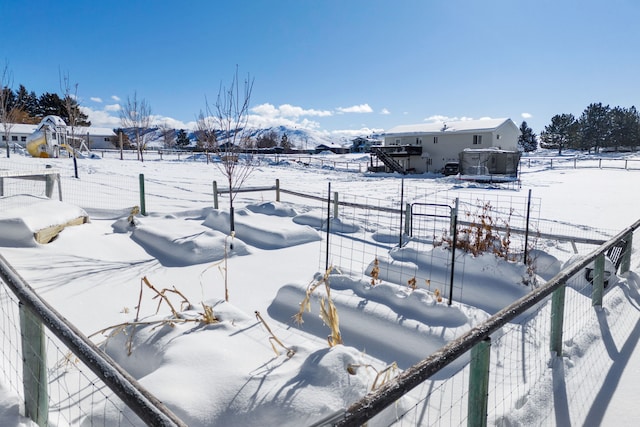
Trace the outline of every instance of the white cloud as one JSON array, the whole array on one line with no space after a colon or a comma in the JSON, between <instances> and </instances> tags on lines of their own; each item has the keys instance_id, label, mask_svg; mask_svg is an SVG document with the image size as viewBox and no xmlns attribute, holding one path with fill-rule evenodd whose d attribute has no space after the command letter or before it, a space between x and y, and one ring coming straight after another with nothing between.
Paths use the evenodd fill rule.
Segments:
<instances>
[{"instance_id":1,"label":"white cloud","mask_svg":"<svg viewBox=\"0 0 640 427\"><path fill-rule=\"evenodd\" d=\"M440 123L450 122L457 121L463 121L474 120L473 118L464 116L460 117L451 117L443 115L434 115L424 119L425 122ZM491 119L490 117L483 117L478 120L484 120Z\"/></svg>"},{"instance_id":2,"label":"white cloud","mask_svg":"<svg viewBox=\"0 0 640 427\"><path fill-rule=\"evenodd\" d=\"M533 115L529 113L523 112L525 113L521 113L521 117L525 119L529 119L533 117Z\"/></svg>"},{"instance_id":3,"label":"white cloud","mask_svg":"<svg viewBox=\"0 0 640 427\"><path fill-rule=\"evenodd\" d=\"M166 126L170 128L177 129L193 130L196 129L196 122L194 121L188 122L186 123L176 119L169 117L157 115L151 115L151 121L152 125L159 126Z\"/></svg>"},{"instance_id":4,"label":"white cloud","mask_svg":"<svg viewBox=\"0 0 640 427\"><path fill-rule=\"evenodd\" d=\"M121 107L119 104L108 104L110 105L105 105L104 110L113 112L120 111Z\"/></svg>"},{"instance_id":5,"label":"white cloud","mask_svg":"<svg viewBox=\"0 0 640 427\"><path fill-rule=\"evenodd\" d=\"M319 129L320 125L318 122L305 118L301 120L292 119L275 114L250 114L248 118L248 125L252 128L267 128L281 126L285 126L294 129L296 128L301 129Z\"/></svg>"},{"instance_id":6,"label":"white cloud","mask_svg":"<svg viewBox=\"0 0 640 427\"><path fill-rule=\"evenodd\" d=\"M333 114L329 111L325 110L305 109L301 107L288 104L284 104L277 107L269 103L265 103L257 106L251 109L252 112L258 115L269 117L277 117L288 118L292 117L296 118L306 116L326 117Z\"/></svg>"},{"instance_id":7,"label":"white cloud","mask_svg":"<svg viewBox=\"0 0 640 427\"><path fill-rule=\"evenodd\" d=\"M381 116L382 115L388 115L392 113L388 110L389 109L384 108L380 111Z\"/></svg>"},{"instance_id":8,"label":"white cloud","mask_svg":"<svg viewBox=\"0 0 640 427\"><path fill-rule=\"evenodd\" d=\"M108 111L100 110L95 110L91 108L83 106L80 106L81 111L88 116L88 118L92 125L96 127L115 128L120 127L121 122L119 117L112 116Z\"/></svg>"},{"instance_id":9,"label":"white cloud","mask_svg":"<svg viewBox=\"0 0 640 427\"><path fill-rule=\"evenodd\" d=\"M339 107L338 106L337 111L341 113L369 113L373 112L372 108L367 104L359 104L361 105L356 105L348 107Z\"/></svg>"},{"instance_id":10,"label":"white cloud","mask_svg":"<svg viewBox=\"0 0 640 427\"><path fill-rule=\"evenodd\" d=\"M113 96L112 94L111 99L117 102L119 102L121 100L118 96L114 95Z\"/></svg>"},{"instance_id":11,"label":"white cloud","mask_svg":"<svg viewBox=\"0 0 640 427\"><path fill-rule=\"evenodd\" d=\"M90 97L90 100L97 103L101 103L104 101L99 97Z\"/></svg>"}]
</instances>

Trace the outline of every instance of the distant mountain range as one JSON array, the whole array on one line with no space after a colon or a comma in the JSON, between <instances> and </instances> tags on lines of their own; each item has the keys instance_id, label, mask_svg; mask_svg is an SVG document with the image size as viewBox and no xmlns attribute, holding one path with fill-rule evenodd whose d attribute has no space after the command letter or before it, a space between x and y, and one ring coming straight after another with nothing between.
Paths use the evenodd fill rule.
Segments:
<instances>
[{"instance_id":1,"label":"distant mountain range","mask_svg":"<svg viewBox=\"0 0 640 427\"><path fill-rule=\"evenodd\" d=\"M295 147L301 149L312 149L321 144L330 145L338 145L348 147L352 145L352 141L358 137L372 139L383 139L382 134L368 134L356 135L344 133L330 133L326 131L294 128L293 129L285 126L275 126L275 127L255 129L250 132L251 138L256 140L262 136L274 132L277 136L277 141L280 141L283 135L286 134L289 142ZM165 136L166 130L159 128L152 128L147 133L147 146L164 146ZM197 139L195 132L189 130L188 135L192 145L195 146ZM134 139L134 131L125 129L125 131L131 139ZM174 132L179 131L175 128Z\"/></svg>"}]
</instances>

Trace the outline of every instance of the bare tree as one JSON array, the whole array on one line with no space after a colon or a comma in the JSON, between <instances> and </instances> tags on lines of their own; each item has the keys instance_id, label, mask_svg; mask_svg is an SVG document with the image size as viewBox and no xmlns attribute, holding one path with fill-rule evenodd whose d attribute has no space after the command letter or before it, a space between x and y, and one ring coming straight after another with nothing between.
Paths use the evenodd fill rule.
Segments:
<instances>
[{"instance_id":1,"label":"bare tree","mask_svg":"<svg viewBox=\"0 0 640 427\"><path fill-rule=\"evenodd\" d=\"M70 141L66 141L73 149L80 148L75 146L76 144L76 139L75 135L79 120L79 115L80 111L78 107L78 99L77 95L78 85L77 83L71 84L68 73L60 76L60 83L63 96L64 105L67 112L68 125L70 132Z\"/></svg>"},{"instance_id":2,"label":"bare tree","mask_svg":"<svg viewBox=\"0 0 640 427\"><path fill-rule=\"evenodd\" d=\"M215 122L212 117L208 116L201 110L196 119L196 130L197 140L205 151L210 152L214 152L216 148L216 144L217 140L215 130L216 132L216 127Z\"/></svg>"},{"instance_id":3,"label":"bare tree","mask_svg":"<svg viewBox=\"0 0 640 427\"><path fill-rule=\"evenodd\" d=\"M127 96L127 101L120 111L120 115L122 127L132 129L134 132L135 142L137 149L137 159L144 162L143 154L146 144L145 140L147 136L147 132L150 127L151 119L151 109L148 103L145 99L138 100L137 96L137 92L134 92L133 99Z\"/></svg>"},{"instance_id":4,"label":"bare tree","mask_svg":"<svg viewBox=\"0 0 640 427\"><path fill-rule=\"evenodd\" d=\"M166 123L164 123L159 125L160 130L163 140L164 149L165 148L171 149L175 147L176 143L176 130L170 126Z\"/></svg>"},{"instance_id":5,"label":"bare tree","mask_svg":"<svg viewBox=\"0 0 640 427\"><path fill-rule=\"evenodd\" d=\"M13 105L12 98L13 93L12 90L13 78L9 68L8 62L6 62L0 74L0 120L3 125L3 130L6 147L6 157L10 158L10 136L11 130L16 120L17 109L15 105Z\"/></svg>"},{"instance_id":6,"label":"bare tree","mask_svg":"<svg viewBox=\"0 0 640 427\"><path fill-rule=\"evenodd\" d=\"M216 102L212 108L206 101L206 116L201 113L202 120L198 120L209 135L218 136L212 150L220 157L220 162L216 163L222 173L226 177L229 190L230 208L230 233L235 231L233 202L238 192L251 173L254 167L254 162L249 150L251 146L250 133L248 127L248 117L251 94L253 86L253 79L248 75L244 82L242 94L240 90L240 85L237 68L229 87L220 86Z\"/></svg>"}]
</instances>

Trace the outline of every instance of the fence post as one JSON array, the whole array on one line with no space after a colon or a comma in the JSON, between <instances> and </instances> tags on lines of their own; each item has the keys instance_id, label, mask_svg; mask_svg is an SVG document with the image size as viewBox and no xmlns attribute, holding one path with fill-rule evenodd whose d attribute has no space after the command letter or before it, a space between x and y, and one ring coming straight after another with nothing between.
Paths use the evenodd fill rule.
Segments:
<instances>
[{"instance_id":1,"label":"fence post","mask_svg":"<svg viewBox=\"0 0 640 427\"><path fill-rule=\"evenodd\" d=\"M140 173L139 176L140 198L140 207L141 213L143 216L147 216L146 211L145 194L144 179L144 174Z\"/></svg>"},{"instance_id":2,"label":"fence post","mask_svg":"<svg viewBox=\"0 0 640 427\"><path fill-rule=\"evenodd\" d=\"M470 427L485 427L487 423L488 393L489 380L490 352L491 339L488 337L482 341L475 345L471 350L469 389L468 406L468 421L467 425Z\"/></svg>"},{"instance_id":3,"label":"fence post","mask_svg":"<svg viewBox=\"0 0 640 427\"><path fill-rule=\"evenodd\" d=\"M412 236L412 208L410 203L406 203L405 208L405 220L404 233L408 236Z\"/></svg>"},{"instance_id":4,"label":"fence post","mask_svg":"<svg viewBox=\"0 0 640 427\"><path fill-rule=\"evenodd\" d=\"M623 252L620 267L620 274L626 273L626 272L630 271L631 259L631 254L633 246L633 230L627 234L625 239L626 243L625 251Z\"/></svg>"},{"instance_id":5,"label":"fence post","mask_svg":"<svg viewBox=\"0 0 640 427\"><path fill-rule=\"evenodd\" d=\"M555 352L557 356L562 356L562 350L563 323L564 317L564 307L566 283L563 283L560 287L555 290L552 295L551 322L550 347L550 352Z\"/></svg>"},{"instance_id":6,"label":"fence post","mask_svg":"<svg viewBox=\"0 0 640 427\"><path fill-rule=\"evenodd\" d=\"M275 187L276 193L276 201L279 202L280 202L280 182L278 178L276 180L276 189Z\"/></svg>"},{"instance_id":7,"label":"fence post","mask_svg":"<svg viewBox=\"0 0 640 427\"><path fill-rule=\"evenodd\" d=\"M596 306L601 307L602 305L604 283L605 261L605 257L604 253L600 253L595 260L594 265L592 284L592 306Z\"/></svg>"},{"instance_id":8,"label":"fence post","mask_svg":"<svg viewBox=\"0 0 640 427\"><path fill-rule=\"evenodd\" d=\"M455 198L455 207L451 211L451 237L452 235L451 258L450 287L449 291L448 306L452 305L453 289L454 282L455 262L455 255L457 243L457 221L459 206L459 198Z\"/></svg>"},{"instance_id":9,"label":"fence post","mask_svg":"<svg viewBox=\"0 0 640 427\"><path fill-rule=\"evenodd\" d=\"M218 190L217 183L214 179L213 184L213 193L214 209L219 209L218 194Z\"/></svg>"},{"instance_id":10,"label":"fence post","mask_svg":"<svg viewBox=\"0 0 640 427\"><path fill-rule=\"evenodd\" d=\"M25 404L25 415L36 423L39 427L46 427L48 423L48 398L47 383L46 350L44 333L42 324L29 308L20 303L19 307L20 321L20 325L22 336L23 380L23 384Z\"/></svg>"},{"instance_id":11,"label":"fence post","mask_svg":"<svg viewBox=\"0 0 640 427\"><path fill-rule=\"evenodd\" d=\"M339 217L339 197L338 192L334 192L334 198L333 215L334 219L340 218Z\"/></svg>"},{"instance_id":12,"label":"fence post","mask_svg":"<svg viewBox=\"0 0 640 427\"><path fill-rule=\"evenodd\" d=\"M54 176L49 174L45 176L45 194L47 198L51 199L53 191L55 178ZM45 167L46 169L50 169L53 167L50 165L46 165Z\"/></svg>"},{"instance_id":13,"label":"fence post","mask_svg":"<svg viewBox=\"0 0 640 427\"><path fill-rule=\"evenodd\" d=\"M531 196L533 190L529 189L528 194L526 220L525 234L524 251L523 264L528 266L528 246L529 234L530 220L531 200Z\"/></svg>"}]
</instances>

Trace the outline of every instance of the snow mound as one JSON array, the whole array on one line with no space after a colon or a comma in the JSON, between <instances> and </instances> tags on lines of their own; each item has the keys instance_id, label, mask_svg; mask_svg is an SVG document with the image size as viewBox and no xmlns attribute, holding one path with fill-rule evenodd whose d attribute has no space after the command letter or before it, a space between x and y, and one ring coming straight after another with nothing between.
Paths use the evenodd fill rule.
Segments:
<instances>
[{"instance_id":1,"label":"snow mound","mask_svg":"<svg viewBox=\"0 0 640 427\"><path fill-rule=\"evenodd\" d=\"M9 247L33 247L39 245L34 239L35 233L53 226L61 226L80 217L88 217L87 213L82 208L59 201L28 195L15 195L17 196L0 197L0 246Z\"/></svg>"},{"instance_id":2,"label":"snow mound","mask_svg":"<svg viewBox=\"0 0 640 427\"><path fill-rule=\"evenodd\" d=\"M320 214L307 213L301 214L293 218L293 221L298 224L307 225L317 229L326 230L326 219ZM342 220L341 218L331 218L330 231L342 233L355 233L361 230L359 225L351 221Z\"/></svg>"},{"instance_id":3,"label":"snow mound","mask_svg":"<svg viewBox=\"0 0 640 427\"><path fill-rule=\"evenodd\" d=\"M347 406L367 393L375 377L375 372L366 368L348 369L350 365L367 365L367 361L359 351L343 346L320 349L295 346L293 356L288 357L283 349L277 356L271 346L268 331L252 318L225 301L208 301L220 323L208 324L198 322L137 326L134 334L129 325L128 331L114 334L102 346L112 358L150 390L190 426L262 426L267 425L290 426L309 425L331 413ZM119 413L97 409L92 411L92 419L83 420L86 425L116 425ZM192 308L180 314L185 319L198 319L201 315L198 309ZM393 421L391 410L382 414L382 420L389 424ZM159 316L143 319L147 322L169 320ZM129 408L121 408L128 415ZM131 356L127 355L131 343ZM105 403L96 403L98 408Z\"/></svg>"},{"instance_id":4,"label":"snow mound","mask_svg":"<svg viewBox=\"0 0 640 427\"><path fill-rule=\"evenodd\" d=\"M165 217L163 218L148 218L136 219L136 226L132 228L131 238L135 241L162 264L166 266L181 266L218 261L226 256L241 255L246 255L250 253L243 241L232 239L220 232L211 229L193 221Z\"/></svg>"},{"instance_id":5,"label":"snow mound","mask_svg":"<svg viewBox=\"0 0 640 427\"><path fill-rule=\"evenodd\" d=\"M259 204L251 204L246 206L246 208L255 213L270 215L281 217L294 217L299 214L294 209L279 202L264 202Z\"/></svg>"},{"instance_id":6,"label":"snow mound","mask_svg":"<svg viewBox=\"0 0 640 427\"><path fill-rule=\"evenodd\" d=\"M345 276L337 276L331 275L330 280L332 288L331 296L340 317L340 330L345 344L355 347L381 360L394 360L400 368L405 369L422 360L471 328L470 318L476 323L481 313L471 315L459 306L448 307L444 304L437 304L428 293L420 291L413 294L397 286L392 285L373 287L362 281L355 281ZM271 317L284 323L293 323L292 315L297 314L300 304L306 296L307 287L297 284L289 284L280 288L268 311ZM311 301L311 312L303 315L304 324L300 325L301 330L323 338L330 335L330 331L320 318L320 296L325 296L324 287L318 287ZM446 375L468 363L468 358L464 357L452 363L449 367L439 374ZM435 324L428 323L430 319L435 320Z\"/></svg>"},{"instance_id":7,"label":"snow mound","mask_svg":"<svg viewBox=\"0 0 640 427\"><path fill-rule=\"evenodd\" d=\"M263 249L278 249L321 240L321 236L312 227L293 224L292 218L255 213L247 208L236 210L234 219L235 227L235 237L239 238L248 244ZM226 231L230 229L230 219L227 211L213 210L204 221L204 225L215 230Z\"/></svg>"}]
</instances>

